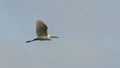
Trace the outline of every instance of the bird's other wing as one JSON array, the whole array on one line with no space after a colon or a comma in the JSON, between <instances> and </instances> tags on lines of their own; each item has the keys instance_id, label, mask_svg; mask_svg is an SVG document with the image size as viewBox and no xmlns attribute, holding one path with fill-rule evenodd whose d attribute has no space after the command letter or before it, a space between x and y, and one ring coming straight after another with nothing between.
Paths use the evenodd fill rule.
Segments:
<instances>
[{"instance_id":1,"label":"bird's other wing","mask_svg":"<svg viewBox=\"0 0 120 68\"><path fill-rule=\"evenodd\" d=\"M38 20L36 23L36 32L38 37L43 36L47 36L47 31L48 27L47 26L42 20Z\"/></svg>"}]
</instances>

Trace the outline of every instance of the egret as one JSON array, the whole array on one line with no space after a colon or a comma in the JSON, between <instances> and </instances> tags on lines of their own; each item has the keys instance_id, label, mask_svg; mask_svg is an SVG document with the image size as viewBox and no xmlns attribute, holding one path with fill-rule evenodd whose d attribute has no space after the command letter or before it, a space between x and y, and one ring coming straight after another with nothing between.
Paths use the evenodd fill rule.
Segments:
<instances>
[{"instance_id":1,"label":"egret","mask_svg":"<svg viewBox=\"0 0 120 68\"><path fill-rule=\"evenodd\" d=\"M47 40L50 41L53 39L51 38L60 38L56 36L52 36L47 33L47 29L48 29L47 25L41 20L37 20L36 23L36 30L37 38L36 38L32 40L26 41L26 43L27 43L38 40L43 41Z\"/></svg>"}]
</instances>

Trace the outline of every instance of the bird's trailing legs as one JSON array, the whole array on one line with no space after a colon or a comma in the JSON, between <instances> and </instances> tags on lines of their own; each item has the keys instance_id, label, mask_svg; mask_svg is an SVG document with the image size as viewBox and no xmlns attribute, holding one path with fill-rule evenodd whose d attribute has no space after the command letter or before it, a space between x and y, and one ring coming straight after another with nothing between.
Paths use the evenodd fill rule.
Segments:
<instances>
[{"instance_id":1,"label":"bird's trailing legs","mask_svg":"<svg viewBox=\"0 0 120 68\"><path fill-rule=\"evenodd\" d=\"M27 43L38 40L38 38L35 38L35 39L27 41L25 42Z\"/></svg>"},{"instance_id":2,"label":"bird's trailing legs","mask_svg":"<svg viewBox=\"0 0 120 68\"><path fill-rule=\"evenodd\" d=\"M50 38L60 38L56 36L49 36L51 37L49 38L35 38L35 39L27 41L25 42L27 43L38 40L42 41L46 40L50 41L51 39Z\"/></svg>"}]
</instances>

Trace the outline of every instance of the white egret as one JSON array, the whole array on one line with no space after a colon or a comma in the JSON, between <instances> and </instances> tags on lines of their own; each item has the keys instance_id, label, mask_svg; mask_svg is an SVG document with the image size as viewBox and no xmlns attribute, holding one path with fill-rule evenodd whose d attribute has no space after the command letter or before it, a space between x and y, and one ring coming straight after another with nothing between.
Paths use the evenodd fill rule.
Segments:
<instances>
[{"instance_id":1,"label":"white egret","mask_svg":"<svg viewBox=\"0 0 120 68\"><path fill-rule=\"evenodd\" d=\"M36 30L37 38L36 38L32 40L26 41L26 43L27 43L38 40L42 41L46 40L51 41L53 37L54 38L60 38L56 36L52 36L47 33L47 29L48 29L47 25L41 20L38 20L36 23Z\"/></svg>"}]
</instances>

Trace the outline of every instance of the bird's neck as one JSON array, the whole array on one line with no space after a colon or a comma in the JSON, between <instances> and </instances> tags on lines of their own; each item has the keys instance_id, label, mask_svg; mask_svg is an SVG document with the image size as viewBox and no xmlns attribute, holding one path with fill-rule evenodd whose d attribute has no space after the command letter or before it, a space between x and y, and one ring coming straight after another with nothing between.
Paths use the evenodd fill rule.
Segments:
<instances>
[{"instance_id":1,"label":"bird's neck","mask_svg":"<svg viewBox=\"0 0 120 68\"><path fill-rule=\"evenodd\" d=\"M48 36L48 39L52 40L50 39L52 39L51 35L48 34L47 38Z\"/></svg>"}]
</instances>

